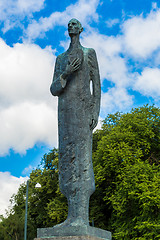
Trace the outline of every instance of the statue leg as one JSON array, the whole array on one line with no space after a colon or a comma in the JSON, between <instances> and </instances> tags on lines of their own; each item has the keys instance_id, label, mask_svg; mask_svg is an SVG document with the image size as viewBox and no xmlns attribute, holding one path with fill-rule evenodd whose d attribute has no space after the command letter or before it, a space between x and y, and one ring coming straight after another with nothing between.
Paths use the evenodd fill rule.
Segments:
<instances>
[{"instance_id":1,"label":"statue leg","mask_svg":"<svg viewBox=\"0 0 160 240\"><path fill-rule=\"evenodd\" d=\"M89 198L91 197L86 194L84 196L83 192L80 191L80 192L72 196L69 196L68 199L68 215L67 220L69 221L68 223L74 226L75 225L89 225Z\"/></svg>"},{"instance_id":2,"label":"statue leg","mask_svg":"<svg viewBox=\"0 0 160 240\"><path fill-rule=\"evenodd\" d=\"M93 171L92 160L92 137L88 134L84 140L84 138L80 139L75 145L75 140L66 142L65 141L66 145L62 147L60 145L59 158L59 180L61 193L65 195L68 201L68 216L66 220L58 226L81 225L89 225L89 200L91 196L95 189L94 175Z\"/></svg>"}]
</instances>

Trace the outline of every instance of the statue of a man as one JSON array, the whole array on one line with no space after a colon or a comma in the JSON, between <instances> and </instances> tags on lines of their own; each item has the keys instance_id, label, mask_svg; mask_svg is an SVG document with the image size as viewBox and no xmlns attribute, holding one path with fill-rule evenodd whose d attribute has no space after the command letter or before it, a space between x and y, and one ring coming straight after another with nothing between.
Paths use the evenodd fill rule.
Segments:
<instances>
[{"instance_id":1,"label":"statue of a man","mask_svg":"<svg viewBox=\"0 0 160 240\"><path fill-rule=\"evenodd\" d=\"M71 19L68 24L68 32L71 39L71 42L68 50L57 57L55 67L52 85L51 86L51 94L58 97L58 121L59 143L59 180L61 192L67 197L68 203L68 216L65 222L60 225L62 226L89 225L89 199L91 195L95 190L95 185L92 161L92 131L97 125L100 107L100 97L101 93L100 84L100 80L96 54L94 50L90 48L85 48L80 44L79 39L80 34L83 30L81 23L75 19Z\"/></svg>"}]
</instances>

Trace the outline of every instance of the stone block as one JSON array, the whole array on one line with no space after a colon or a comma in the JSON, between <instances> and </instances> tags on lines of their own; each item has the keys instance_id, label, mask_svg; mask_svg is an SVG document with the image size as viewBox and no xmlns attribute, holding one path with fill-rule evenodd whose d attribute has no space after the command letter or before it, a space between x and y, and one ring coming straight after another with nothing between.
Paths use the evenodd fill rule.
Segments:
<instances>
[{"instance_id":1,"label":"stone block","mask_svg":"<svg viewBox=\"0 0 160 240\"><path fill-rule=\"evenodd\" d=\"M65 227L39 228L37 231L37 239L35 240L44 239L42 240L48 239L52 239L57 240L57 237L59 237L64 240L65 240L67 236L68 240L70 238L80 240L82 240L82 237L86 239L99 239L111 240L112 239L111 234L111 232L97 228L85 225L83 226L71 226ZM74 238L72 238L73 236ZM78 237L80 238L77 238Z\"/></svg>"},{"instance_id":2,"label":"stone block","mask_svg":"<svg viewBox=\"0 0 160 240\"><path fill-rule=\"evenodd\" d=\"M105 240L102 238L100 238L92 236L65 236L63 237L51 237L47 238L49 237L45 238L36 238L33 240Z\"/></svg>"}]
</instances>

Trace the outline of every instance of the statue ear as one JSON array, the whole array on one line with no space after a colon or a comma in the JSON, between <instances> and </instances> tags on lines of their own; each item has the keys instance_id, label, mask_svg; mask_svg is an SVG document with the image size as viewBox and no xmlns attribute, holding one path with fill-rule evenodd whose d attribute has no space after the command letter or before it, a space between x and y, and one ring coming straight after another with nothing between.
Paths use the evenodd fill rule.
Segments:
<instances>
[{"instance_id":1,"label":"statue ear","mask_svg":"<svg viewBox=\"0 0 160 240\"><path fill-rule=\"evenodd\" d=\"M83 26L80 31L80 33L83 32Z\"/></svg>"}]
</instances>

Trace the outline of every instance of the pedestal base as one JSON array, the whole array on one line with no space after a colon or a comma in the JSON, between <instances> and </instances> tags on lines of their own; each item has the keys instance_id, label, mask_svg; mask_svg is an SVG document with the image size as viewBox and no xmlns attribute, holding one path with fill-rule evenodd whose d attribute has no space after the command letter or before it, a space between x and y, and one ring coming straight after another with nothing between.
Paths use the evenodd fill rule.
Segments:
<instances>
[{"instance_id":1,"label":"pedestal base","mask_svg":"<svg viewBox=\"0 0 160 240\"><path fill-rule=\"evenodd\" d=\"M81 226L75 226L48 228L39 228L37 231L37 239L34 240L70 240L68 239L75 240L89 240L89 239L93 240L97 240L101 239L110 240L112 239L111 234L111 232L97 228L85 225Z\"/></svg>"},{"instance_id":2,"label":"pedestal base","mask_svg":"<svg viewBox=\"0 0 160 240\"><path fill-rule=\"evenodd\" d=\"M99 238L91 236L67 236L65 237L51 237L47 238L49 237L45 238L37 238L33 240L43 240L41 239L46 240L104 240L101 238Z\"/></svg>"}]
</instances>

